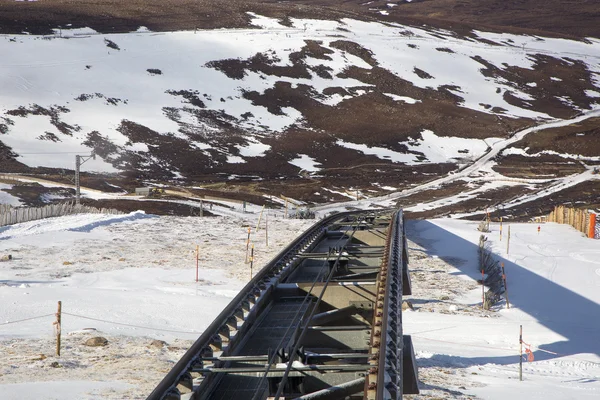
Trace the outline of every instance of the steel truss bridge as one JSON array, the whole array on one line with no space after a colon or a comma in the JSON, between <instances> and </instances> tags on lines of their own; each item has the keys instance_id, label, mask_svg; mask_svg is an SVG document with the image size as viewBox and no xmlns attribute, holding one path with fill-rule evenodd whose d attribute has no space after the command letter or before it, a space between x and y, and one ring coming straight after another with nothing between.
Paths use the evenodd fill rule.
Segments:
<instances>
[{"instance_id":1,"label":"steel truss bridge","mask_svg":"<svg viewBox=\"0 0 600 400\"><path fill-rule=\"evenodd\" d=\"M229 304L184 355L149 396L147 400L270 400L363 399L368 400L401 399L402 395L418 393L417 374L411 339L402 332L402 295L411 293L403 215L400 211L363 211L339 213L321 220L295 240L260 271Z\"/></svg>"}]
</instances>

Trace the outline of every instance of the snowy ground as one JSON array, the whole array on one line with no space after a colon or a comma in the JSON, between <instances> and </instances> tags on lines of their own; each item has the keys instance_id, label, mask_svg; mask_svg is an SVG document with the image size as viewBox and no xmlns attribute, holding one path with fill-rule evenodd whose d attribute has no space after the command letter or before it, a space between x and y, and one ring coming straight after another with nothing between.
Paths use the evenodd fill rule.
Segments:
<instances>
[{"instance_id":1,"label":"snowy ground","mask_svg":"<svg viewBox=\"0 0 600 400\"><path fill-rule=\"evenodd\" d=\"M600 268L600 242L586 238L568 225L543 224L538 235L537 224L511 224L511 238L508 256L506 252L507 226L503 227L503 237L501 242L499 226L492 226L492 232L487 234L498 260L505 263L510 309L504 303L493 312L481 311L481 287L476 282L477 241L481 233L477 231L477 223L448 219L427 221L411 221L408 225L413 294L407 298L413 302L415 310L406 312L403 318L405 334L412 334L422 386L422 395L409 398L558 399L592 399L600 396ZM535 361L523 362L523 383L519 381L519 325L523 325L523 341L531 345Z\"/></svg>"},{"instance_id":2,"label":"snowy ground","mask_svg":"<svg viewBox=\"0 0 600 400\"><path fill-rule=\"evenodd\" d=\"M24 394L39 399L143 399L249 278L249 267L244 263L247 226L255 227L258 214L248 214L247 219L231 217L201 218L158 217L137 213L124 216L71 216L6 227L0 230L0 254L13 254L14 260L0 263L0 342L4 349L0 358L1 399L22 399ZM584 238L570 226L543 224L539 235L535 224L511 224L510 253L506 255L506 224L501 242L498 225L487 235L499 259L506 264L511 309L480 310L481 287L476 283L477 223L445 219L428 221L408 221L408 230L413 296L408 296L416 309L404 314L404 332L413 336L422 393L413 399L473 398L590 399L600 397L600 242ZM264 229L253 235L258 264L262 264L312 222L269 217L269 248L265 246ZM523 382L518 382L519 325L523 325L523 340L532 345L536 361L524 364ZM63 302L63 341L61 357L56 357L52 322L58 299ZM93 336L104 336L110 343L105 347L87 347L81 343ZM195 283L195 245L200 244L200 283ZM16 321L39 316L44 317L20 322ZM151 342L156 338L166 344Z\"/></svg>"},{"instance_id":3,"label":"snowy ground","mask_svg":"<svg viewBox=\"0 0 600 400\"><path fill-rule=\"evenodd\" d=\"M0 342L4 350L0 356L0 399L22 399L23 393L42 399L145 398L177 360L250 278L249 264L245 264L247 229L252 226L252 240L255 246L256 265L262 265L315 221L287 220L268 217L269 247L265 244L264 220L256 234L257 214L248 214L247 218L202 218L158 217L135 213L126 216L86 215L49 219L0 228L0 254L11 254L14 259L0 264ZM62 352L60 357L55 357L55 343L52 323L58 300L62 301ZM86 347L82 343L93 336L102 336L110 340L107 347ZM195 246L200 245L200 282L195 282ZM155 339L166 341L166 345L157 347L149 345ZM15 323L11 322L38 316L46 317ZM50 391L46 383L31 386L31 382L51 382Z\"/></svg>"}]
</instances>

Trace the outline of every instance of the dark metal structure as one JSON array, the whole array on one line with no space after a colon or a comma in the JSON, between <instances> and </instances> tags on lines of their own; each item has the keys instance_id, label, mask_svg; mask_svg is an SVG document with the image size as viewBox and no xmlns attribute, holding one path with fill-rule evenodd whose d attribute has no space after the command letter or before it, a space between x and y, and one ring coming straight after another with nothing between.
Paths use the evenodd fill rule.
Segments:
<instances>
[{"instance_id":1,"label":"dark metal structure","mask_svg":"<svg viewBox=\"0 0 600 400\"><path fill-rule=\"evenodd\" d=\"M318 222L286 248L257 274L223 311L192 346L149 396L147 400L218 399L244 400L289 399L307 400L326 399L401 399L403 394L418 393L416 366L410 337L402 335L402 294L411 294L406 241L402 211L358 211L335 214Z\"/></svg>"}]
</instances>

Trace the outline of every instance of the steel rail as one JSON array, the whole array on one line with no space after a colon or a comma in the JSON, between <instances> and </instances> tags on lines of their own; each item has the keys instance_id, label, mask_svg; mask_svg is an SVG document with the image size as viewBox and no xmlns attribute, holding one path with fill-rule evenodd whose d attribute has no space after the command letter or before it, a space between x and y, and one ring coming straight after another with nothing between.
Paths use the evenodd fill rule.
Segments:
<instances>
[{"instance_id":1,"label":"steel rail","mask_svg":"<svg viewBox=\"0 0 600 400\"><path fill-rule=\"evenodd\" d=\"M234 298L206 329L156 387L147 398L147 400L163 400L171 391L177 391L176 387L185 375L201 357L201 353L211 342L216 332L224 325L230 317L234 316L236 311L240 310L248 297L258 289L260 292L260 284L274 271L280 266L279 276L283 273L300 252L297 250L304 244L310 241L311 237L322 234L324 228L337 220L352 215L361 214L374 211L351 211L338 213L324 218L313 225L298 238L287 246L274 258L264 266ZM275 280L270 282L272 287L280 277L276 275ZM379 213L383 210L374 210ZM288 265L284 263L289 260Z\"/></svg>"},{"instance_id":2,"label":"steel rail","mask_svg":"<svg viewBox=\"0 0 600 400\"><path fill-rule=\"evenodd\" d=\"M405 245L405 241L402 211L398 211L393 216L389 234L390 244L386 268L387 272L385 283L385 296L383 304L383 314L378 363L376 395L377 400L402 400L402 384L403 340L401 312L402 302L402 279Z\"/></svg>"}]
</instances>

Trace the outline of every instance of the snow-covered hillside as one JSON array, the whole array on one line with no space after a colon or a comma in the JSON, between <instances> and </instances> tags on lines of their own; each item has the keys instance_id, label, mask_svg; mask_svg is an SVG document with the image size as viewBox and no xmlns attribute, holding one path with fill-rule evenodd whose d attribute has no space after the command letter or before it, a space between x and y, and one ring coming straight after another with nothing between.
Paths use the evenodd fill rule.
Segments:
<instances>
[{"instance_id":1,"label":"snow-covered hillside","mask_svg":"<svg viewBox=\"0 0 600 400\"><path fill-rule=\"evenodd\" d=\"M303 139L307 132L329 131L328 142L318 139L319 145L345 156L340 159L377 159L385 163L464 163L479 157L493 141L510 134L496 122L521 124L569 116L598 107L600 95L600 40L577 41L474 31L467 37L446 30L353 20L329 21L291 19L289 24L252 14L254 29L174 32L151 32L143 28L128 34L99 34L89 29L57 29L55 36L9 35L0 36L0 51L7 56L0 63L0 139L25 165L73 169L72 154L95 151L100 157L85 164L88 171L151 170L155 179L192 177L200 170L251 174L262 169L260 162L279 165L282 174L301 170L325 173L327 168L339 164ZM363 120L348 121L354 125L330 126L327 120L334 121L363 104L370 109ZM460 114L461 125L451 121L449 114ZM386 126L380 119L385 114L395 126ZM360 134L361 130L372 131L372 135ZM414 112L422 116L413 121Z\"/></svg>"}]
</instances>

